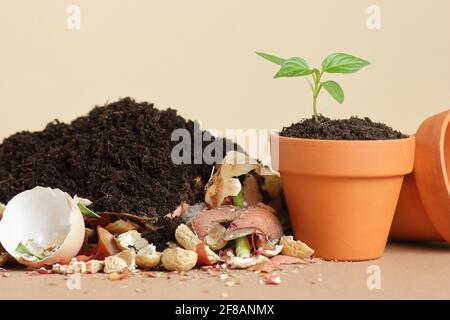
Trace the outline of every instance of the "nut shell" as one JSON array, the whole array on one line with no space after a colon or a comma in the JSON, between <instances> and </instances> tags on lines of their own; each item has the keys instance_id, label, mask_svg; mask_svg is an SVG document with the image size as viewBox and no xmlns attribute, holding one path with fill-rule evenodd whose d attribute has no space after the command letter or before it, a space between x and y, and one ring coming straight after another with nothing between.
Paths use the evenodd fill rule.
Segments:
<instances>
[{"instance_id":1,"label":"nut shell","mask_svg":"<svg viewBox=\"0 0 450 320\"><path fill-rule=\"evenodd\" d=\"M284 246L281 252L285 255L302 259L307 258L313 255L314 254L314 250L309 247L304 243L300 241L296 241L292 236L283 236L280 241L280 245Z\"/></svg>"},{"instance_id":2,"label":"nut shell","mask_svg":"<svg viewBox=\"0 0 450 320\"><path fill-rule=\"evenodd\" d=\"M197 262L198 257L196 252L179 248L169 248L163 251L161 261L164 268L170 271L188 271L194 268Z\"/></svg>"}]
</instances>

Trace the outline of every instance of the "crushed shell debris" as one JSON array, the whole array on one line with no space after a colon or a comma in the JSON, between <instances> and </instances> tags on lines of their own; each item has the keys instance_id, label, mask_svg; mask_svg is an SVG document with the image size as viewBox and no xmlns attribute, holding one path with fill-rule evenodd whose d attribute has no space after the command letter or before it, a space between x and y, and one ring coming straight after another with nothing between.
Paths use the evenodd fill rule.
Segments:
<instances>
[{"instance_id":1,"label":"crushed shell debris","mask_svg":"<svg viewBox=\"0 0 450 320\"><path fill-rule=\"evenodd\" d=\"M146 278L177 278L181 282L199 279L202 273L220 279L226 287L233 287L241 283L240 270L246 270L261 277L260 283L271 285L280 285L285 265L301 265L321 262L313 258L314 250L291 236L285 236L280 222L281 218L277 210L263 203L244 198L244 207L235 207L230 196L237 196L239 190L248 190L250 185L240 185L239 176L246 175L241 181L253 181L249 172L255 171L259 175L266 169L257 163L241 167L223 163L213 175L207 189L206 204L190 206L184 202L166 218L174 220L181 219L174 229L173 237L176 241L166 243L166 249L158 251L156 246L148 241L147 233L159 231L152 228L147 220L135 219L134 215L126 213L100 213L100 219L91 217L85 219L86 227L84 244L78 256L66 263L58 263L36 269L29 268L30 275L59 274L63 275L104 273L110 281L124 280L134 275ZM274 178L273 199L280 195L279 182L276 174L270 171L268 177ZM0 267L11 261L11 257L0 248ZM24 243L34 251L41 248L33 243ZM232 191L223 189L222 182L234 187ZM0 221L5 207L0 204ZM322 278L318 277L313 282L320 283ZM190 272L196 267L200 272ZM225 291L221 297L229 296ZM3 272L3 277L10 274ZM252 197L261 201L260 197Z\"/></svg>"}]
</instances>

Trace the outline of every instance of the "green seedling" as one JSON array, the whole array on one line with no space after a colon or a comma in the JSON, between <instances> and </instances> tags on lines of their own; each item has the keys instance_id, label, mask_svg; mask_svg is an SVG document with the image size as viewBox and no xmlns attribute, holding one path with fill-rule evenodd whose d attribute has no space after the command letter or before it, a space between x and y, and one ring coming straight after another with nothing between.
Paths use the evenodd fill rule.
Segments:
<instances>
[{"instance_id":1,"label":"green seedling","mask_svg":"<svg viewBox=\"0 0 450 320\"><path fill-rule=\"evenodd\" d=\"M249 258L251 255L251 250L250 243L246 235L243 237L235 239L235 245L236 253L237 257L242 258Z\"/></svg>"},{"instance_id":2,"label":"green seedling","mask_svg":"<svg viewBox=\"0 0 450 320\"><path fill-rule=\"evenodd\" d=\"M88 218L93 218L100 219L101 217L99 214L90 209L85 205L79 202L77 205L80 210L80 211L82 214L84 216Z\"/></svg>"},{"instance_id":3,"label":"green seedling","mask_svg":"<svg viewBox=\"0 0 450 320\"><path fill-rule=\"evenodd\" d=\"M239 191L238 195L233 197L233 204L238 208L244 208L244 203L243 188L241 188L240 193Z\"/></svg>"},{"instance_id":4,"label":"green seedling","mask_svg":"<svg viewBox=\"0 0 450 320\"><path fill-rule=\"evenodd\" d=\"M319 115L317 109L317 98L323 87L338 103L343 103L344 99L344 93L342 88L337 82L329 80L327 81L321 81L325 73L335 73L346 74L353 73L370 64L369 62L360 58L344 53L334 53L329 55L322 63L321 69L315 68L310 68L305 59L298 57L294 57L286 59L260 52L256 52L259 56L280 66L280 70L275 74L274 78L289 77L297 77L312 76L312 82L307 79L313 94L313 111L314 119L318 122Z\"/></svg>"}]
</instances>

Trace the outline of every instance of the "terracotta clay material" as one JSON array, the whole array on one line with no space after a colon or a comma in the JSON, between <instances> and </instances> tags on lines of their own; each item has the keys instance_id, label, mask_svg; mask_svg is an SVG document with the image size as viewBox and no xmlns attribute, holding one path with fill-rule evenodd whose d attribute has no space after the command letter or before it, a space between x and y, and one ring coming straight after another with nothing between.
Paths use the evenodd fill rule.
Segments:
<instances>
[{"instance_id":1,"label":"terracotta clay material","mask_svg":"<svg viewBox=\"0 0 450 320\"><path fill-rule=\"evenodd\" d=\"M406 177L401 193L392 228L390 234L390 239L413 240L445 240L450 243L450 124L450 110L441 113L429 118L422 123L416 134L416 151L414 167L414 173Z\"/></svg>"},{"instance_id":2,"label":"terracotta clay material","mask_svg":"<svg viewBox=\"0 0 450 320\"><path fill-rule=\"evenodd\" d=\"M415 137L392 140L361 141L321 140L290 138L273 135L271 145L272 165L280 172L290 217L295 237L314 249L317 256L330 260L367 260L379 258L383 254L404 176L412 171L413 167L415 144Z\"/></svg>"}]
</instances>

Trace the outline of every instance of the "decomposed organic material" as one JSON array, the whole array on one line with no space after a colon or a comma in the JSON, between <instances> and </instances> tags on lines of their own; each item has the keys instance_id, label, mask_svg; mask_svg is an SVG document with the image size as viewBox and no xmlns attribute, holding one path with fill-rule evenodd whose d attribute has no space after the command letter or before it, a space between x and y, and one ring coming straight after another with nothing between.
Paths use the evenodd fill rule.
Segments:
<instances>
[{"instance_id":1,"label":"decomposed organic material","mask_svg":"<svg viewBox=\"0 0 450 320\"><path fill-rule=\"evenodd\" d=\"M69 124L53 121L41 132L20 132L4 140L0 147L0 202L7 203L14 195L37 186L59 188L73 196L77 195L94 201L93 211L125 212L143 216L155 216L162 217L177 208L184 201L191 204L204 200L204 187L210 176L213 165L201 164L187 164L176 165L171 160L172 148L181 141L171 141L171 135L175 129L186 129L190 134L193 142L196 124L179 116L174 109L158 110L148 103L138 103L129 97L102 107L96 107L86 116L80 117ZM210 142L205 139L211 135L202 131L205 145ZM170 239L157 239L161 244Z\"/></svg>"}]
</instances>

